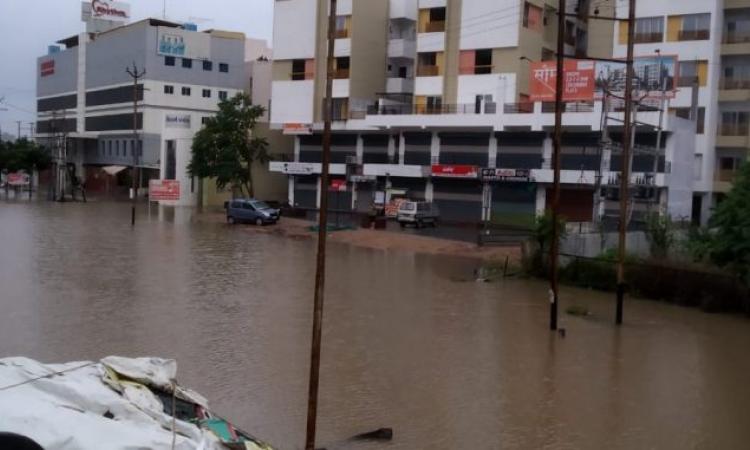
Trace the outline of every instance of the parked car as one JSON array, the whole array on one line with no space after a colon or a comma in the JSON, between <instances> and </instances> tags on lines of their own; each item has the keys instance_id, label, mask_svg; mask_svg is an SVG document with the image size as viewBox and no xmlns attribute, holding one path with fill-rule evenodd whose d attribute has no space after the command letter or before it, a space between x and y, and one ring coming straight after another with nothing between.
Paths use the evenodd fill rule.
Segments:
<instances>
[{"instance_id":1,"label":"parked car","mask_svg":"<svg viewBox=\"0 0 750 450\"><path fill-rule=\"evenodd\" d=\"M437 205L431 202L417 201L404 201L399 206L397 216L397 220L402 227L404 227L408 224L412 224L417 227L421 227L425 224L430 224L435 227L439 218L439 211Z\"/></svg>"},{"instance_id":2,"label":"parked car","mask_svg":"<svg viewBox=\"0 0 750 450\"><path fill-rule=\"evenodd\" d=\"M234 199L225 203L227 222L231 224L245 222L255 223L256 225L271 224L276 223L279 219L280 213L278 209L271 208L268 204L262 201L254 199Z\"/></svg>"}]
</instances>

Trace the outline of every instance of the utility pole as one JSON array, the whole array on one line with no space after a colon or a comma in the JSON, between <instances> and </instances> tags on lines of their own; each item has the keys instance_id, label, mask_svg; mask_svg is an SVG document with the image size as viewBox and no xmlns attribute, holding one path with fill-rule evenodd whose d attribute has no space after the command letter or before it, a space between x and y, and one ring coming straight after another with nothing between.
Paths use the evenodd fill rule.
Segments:
<instances>
[{"instance_id":1,"label":"utility pole","mask_svg":"<svg viewBox=\"0 0 750 450\"><path fill-rule=\"evenodd\" d=\"M618 253L617 280L617 298L615 324L621 325L623 320L623 304L626 287L625 274L626 241L628 209L630 196L630 157L632 144L631 139L634 125L631 121L631 116L633 105L634 52L636 0L629 0L627 48L624 100L625 104L624 117L624 127L622 147L622 161L620 185L620 199Z\"/></svg>"},{"instance_id":2,"label":"utility pole","mask_svg":"<svg viewBox=\"0 0 750 450\"><path fill-rule=\"evenodd\" d=\"M130 197L131 195L131 226L135 226L135 215L137 195L138 185L138 157L142 147L139 143L138 136L138 80L144 77L146 73L145 69L140 73L134 61L133 63L132 72L130 68L126 68L126 72L133 78L133 145L131 149L133 154L133 163L131 177L132 179Z\"/></svg>"},{"instance_id":3,"label":"utility pole","mask_svg":"<svg viewBox=\"0 0 750 450\"><path fill-rule=\"evenodd\" d=\"M21 140L21 131L22 121L18 120L17 122L16 120L17 126L17 139Z\"/></svg>"},{"instance_id":4,"label":"utility pole","mask_svg":"<svg viewBox=\"0 0 750 450\"><path fill-rule=\"evenodd\" d=\"M320 369L322 330L324 298L326 254L329 166L331 155L332 88L333 82L336 11L337 0L330 0L330 6L327 35L327 53L325 93L323 108L324 129L322 143L321 198L320 202L317 257L314 299L314 309L310 367L305 450L315 450L315 445Z\"/></svg>"},{"instance_id":5,"label":"utility pole","mask_svg":"<svg viewBox=\"0 0 750 450\"><path fill-rule=\"evenodd\" d=\"M564 78L564 44L565 30L566 0L559 0L556 66L555 118L553 157L552 165L554 174L551 209L552 213L552 240L550 248L550 330L557 330L559 289L558 282L559 238L560 231L559 226L560 175L563 100Z\"/></svg>"}]
</instances>

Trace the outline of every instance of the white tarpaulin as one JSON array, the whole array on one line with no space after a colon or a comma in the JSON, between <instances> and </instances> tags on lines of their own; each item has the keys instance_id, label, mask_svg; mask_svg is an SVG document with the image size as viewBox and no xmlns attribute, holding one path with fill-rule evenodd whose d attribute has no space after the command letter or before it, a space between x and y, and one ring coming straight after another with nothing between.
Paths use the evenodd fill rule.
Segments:
<instances>
[{"instance_id":1,"label":"white tarpaulin","mask_svg":"<svg viewBox=\"0 0 750 450\"><path fill-rule=\"evenodd\" d=\"M111 166L106 166L102 168L106 173L112 176L128 168L125 166L113 165Z\"/></svg>"},{"instance_id":2,"label":"white tarpaulin","mask_svg":"<svg viewBox=\"0 0 750 450\"><path fill-rule=\"evenodd\" d=\"M163 402L147 386L171 388L176 372L176 361L156 358L131 358L109 357L99 362L78 362L48 365L23 357L0 359L0 431L19 434L31 438L47 450L96 449L100 450L151 449L171 449L174 429L175 449L185 450L194 449L209 450L226 448L212 432L185 421L174 419L164 412ZM205 406L205 400L197 394L178 387L176 396ZM251 449L263 448L247 441L246 448Z\"/></svg>"}]
</instances>

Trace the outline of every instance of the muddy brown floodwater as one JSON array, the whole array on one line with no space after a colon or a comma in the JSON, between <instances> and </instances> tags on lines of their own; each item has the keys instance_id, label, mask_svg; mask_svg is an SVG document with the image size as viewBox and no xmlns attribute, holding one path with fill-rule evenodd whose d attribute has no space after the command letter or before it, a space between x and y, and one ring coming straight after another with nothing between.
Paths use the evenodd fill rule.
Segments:
<instances>
[{"instance_id":1,"label":"muddy brown floodwater","mask_svg":"<svg viewBox=\"0 0 750 450\"><path fill-rule=\"evenodd\" d=\"M475 261L362 249L339 244L330 247L324 332L318 444L333 449L750 449L750 321L741 317L718 315L653 302L628 300L623 328L612 327L613 305L611 296L584 290L563 289L561 305L585 304L593 313L585 318L560 315L568 336L563 339L547 331L547 286L541 281L516 280L491 283L469 282ZM208 221L195 221L189 210L140 211L135 230L129 227L129 206L124 203L59 204L1 200L0 205L0 356L24 355L50 362L93 359L112 354L131 356L159 355L178 359L180 382L206 394L215 409L242 427L284 450L303 448L313 285L314 241L289 239ZM394 428L395 440L386 444L349 442L346 437L383 426Z\"/></svg>"}]
</instances>

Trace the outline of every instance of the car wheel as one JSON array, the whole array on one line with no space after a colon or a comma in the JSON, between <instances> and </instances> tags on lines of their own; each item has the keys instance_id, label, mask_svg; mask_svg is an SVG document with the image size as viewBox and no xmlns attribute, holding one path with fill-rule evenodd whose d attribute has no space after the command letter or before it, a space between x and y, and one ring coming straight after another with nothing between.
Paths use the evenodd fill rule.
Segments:
<instances>
[{"instance_id":1,"label":"car wheel","mask_svg":"<svg viewBox=\"0 0 750 450\"><path fill-rule=\"evenodd\" d=\"M236 223L235 218L231 216L227 216L227 222L232 225Z\"/></svg>"},{"instance_id":2,"label":"car wheel","mask_svg":"<svg viewBox=\"0 0 750 450\"><path fill-rule=\"evenodd\" d=\"M263 220L261 218L257 218L255 221L255 224L258 226L262 226L263 224Z\"/></svg>"},{"instance_id":3,"label":"car wheel","mask_svg":"<svg viewBox=\"0 0 750 450\"><path fill-rule=\"evenodd\" d=\"M405 228L406 224L405 222L399 222L399 224L401 228Z\"/></svg>"}]
</instances>

